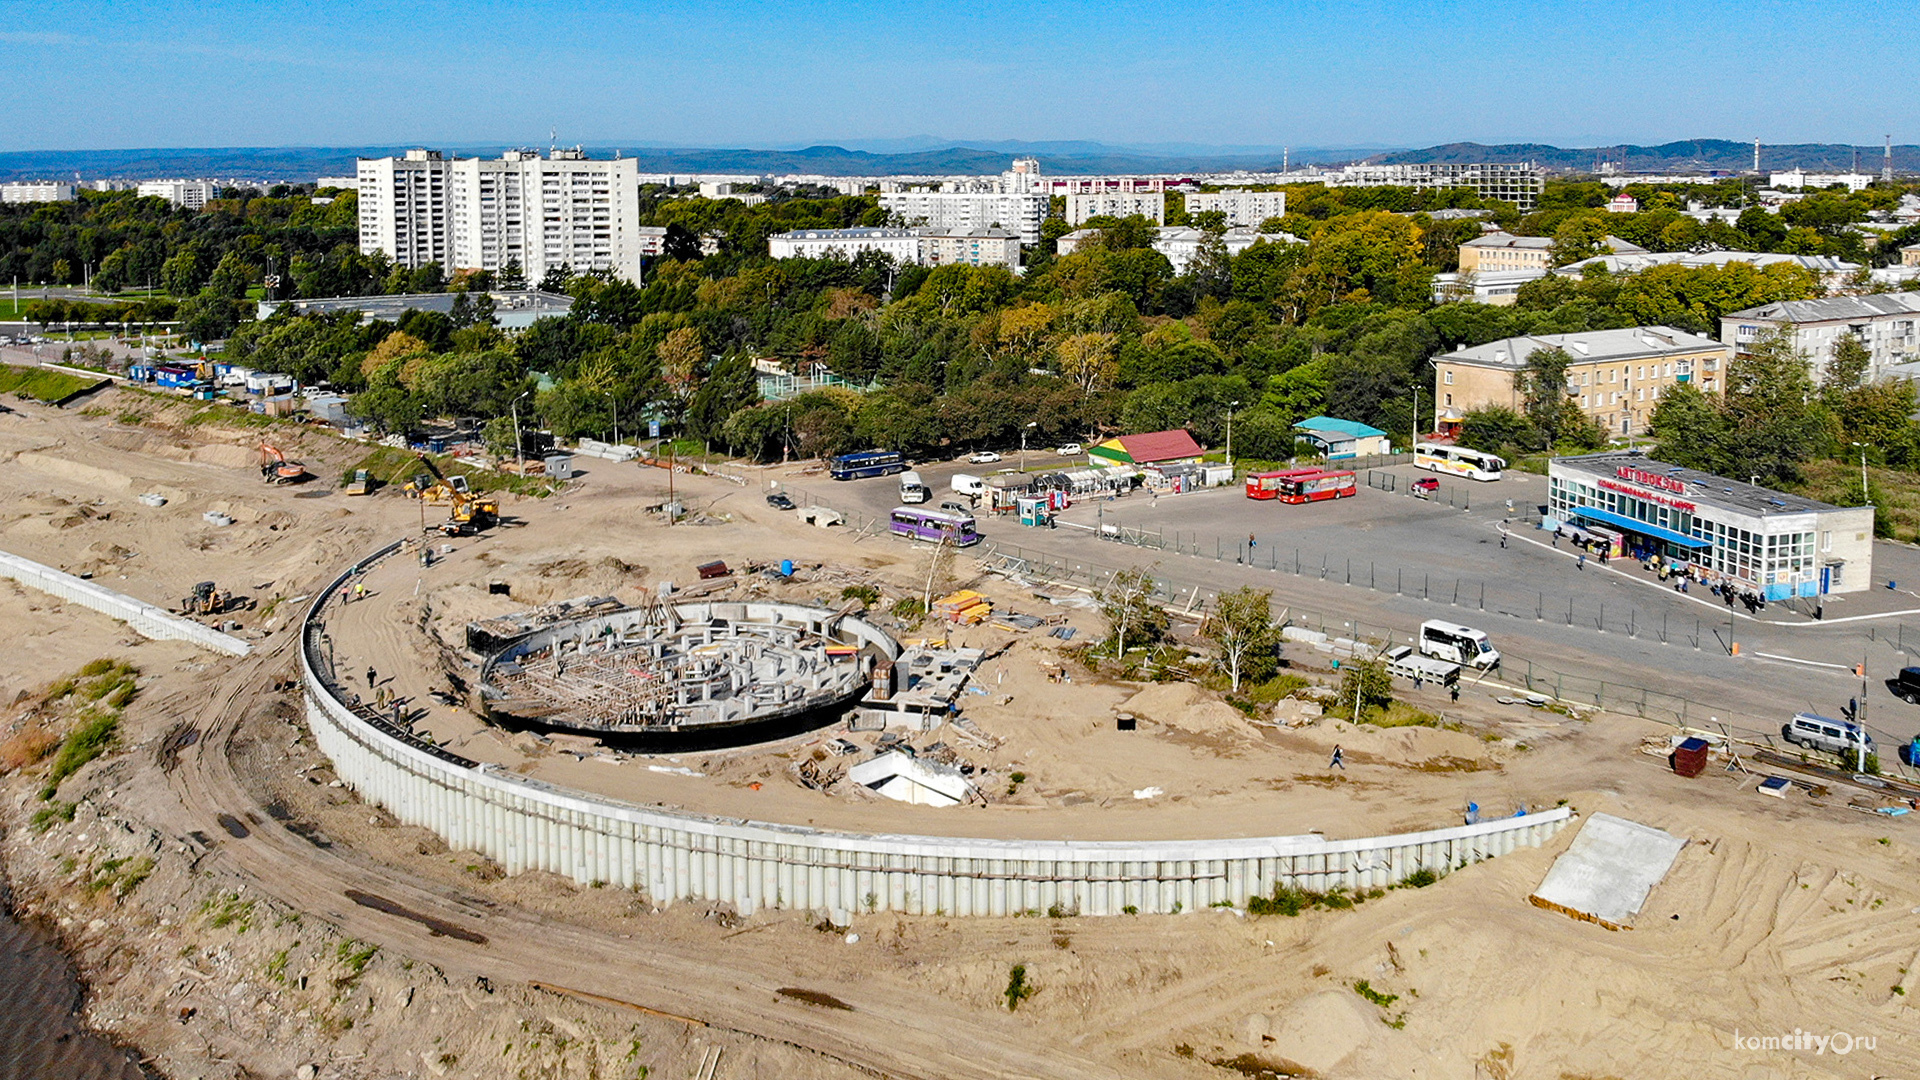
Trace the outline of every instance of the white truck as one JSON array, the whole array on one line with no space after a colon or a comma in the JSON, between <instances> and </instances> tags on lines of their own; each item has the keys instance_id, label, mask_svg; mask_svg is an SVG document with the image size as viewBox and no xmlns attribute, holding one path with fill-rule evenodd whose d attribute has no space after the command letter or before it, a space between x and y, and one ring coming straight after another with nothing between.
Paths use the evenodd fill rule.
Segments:
<instances>
[{"instance_id":1,"label":"white truck","mask_svg":"<svg viewBox=\"0 0 1920 1080\"><path fill-rule=\"evenodd\" d=\"M951 490L957 494L976 499L987 493L987 486L983 478L979 476L961 473L953 476L950 481Z\"/></svg>"},{"instance_id":2,"label":"white truck","mask_svg":"<svg viewBox=\"0 0 1920 1080\"><path fill-rule=\"evenodd\" d=\"M1389 674L1410 680L1418 679L1424 682L1431 682L1443 686L1451 686L1459 681L1461 665L1422 655L1409 646L1402 645L1389 650L1383 655Z\"/></svg>"}]
</instances>

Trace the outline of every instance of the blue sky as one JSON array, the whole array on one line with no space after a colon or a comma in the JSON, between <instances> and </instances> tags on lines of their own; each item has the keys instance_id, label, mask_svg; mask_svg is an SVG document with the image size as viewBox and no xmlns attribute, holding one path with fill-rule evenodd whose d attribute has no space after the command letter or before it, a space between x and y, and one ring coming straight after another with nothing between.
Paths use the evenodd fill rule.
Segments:
<instances>
[{"instance_id":1,"label":"blue sky","mask_svg":"<svg viewBox=\"0 0 1920 1080\"><path fill-rule=\"evenodd\" d=\"M1460 140L1589 146L1706 137L1792 142L1920 142L1920 53L1887 6L1823 2L1645 3L1268 2L926 3L569 3L141 2L5 0L0 32L0 150L207 146L534 143L556 129L563 142L753 147L911 137L1291 146L1418 146Z\"/></svg>"}]
</instances>

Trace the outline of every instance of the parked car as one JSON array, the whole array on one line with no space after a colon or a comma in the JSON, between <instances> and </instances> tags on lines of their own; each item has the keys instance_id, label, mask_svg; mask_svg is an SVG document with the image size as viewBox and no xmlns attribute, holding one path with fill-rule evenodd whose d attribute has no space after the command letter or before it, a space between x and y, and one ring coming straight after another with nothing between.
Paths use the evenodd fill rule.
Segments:
<instances>
[{"instance_id":1,"label":"parked car","mask_svg":"<svg viewBox=\"0 0 1920 1080\"><path fill-rule=\"evenodd\" d=\"M939 503L939 510L963 516L972 516L973 508L968 505L949 500Z\"/></svg>"},{"instance_id":2,"label":"parked car","mask_svg":"<svg viewBox=\"0 0 1920 1080\"><path fill-rule=\"evenodd\" d=\"M766 496L766 501L769 506L779 510L792 510L796 508L794 501L784 493L776 492Z\"/></svg>"},{"instance_id":3,"label":"parked car","mask_svg":"<svg viewBox=\"0 0 1920 1080\"><path fill-rule=\"evenodd\" d=\"M1084 452L1082 444L1075 442L1064 444L1057 449L1056 453L1061 456L1077 456Z\"/></svg>"},{"instance_id":4,"label":"parked car","mask_svg":"<svg viewBox=\"0 0 1920 1080\"><path fill-rule=\"evenodd\" d=\"M1417 498L1428 498L1438 491L1440 484L1438 478L1428 477L1415 480L1410 484L1411 493Z\"/></svg>"},{"instance_id":5,"label":"parked car","mask_svg":"<svg viewBox=\"0 0 1920 1080\"><path fill-rule=\"evenodd\" d=\"M1890 688L1894 694L1911 704L1920 704L1920 667L1904 667L1890 682Z\"/></svg>"},{"instance_id":6,"label":"parked car","mask_svg":"<svg viewBox=\"0 0 1920 1080\"><path fill-rule=\"evenodd\" d=\"M1833 719L1808 713L1798 713L1781 729L1783 738L1793 744L1844 756L1850 760L1858 753L1863 739L1866 753L1876 753L1875 744L1870 734L1865 732L1861 725L1853 721Z\"/></svg>"},{"instance_id":7,"label":"parked car","mask_svg":"<svg viewBox=\"0 0 1920 1080\"><path fill-rule=\"evenodd\" d=\"M996 463L1002 460L999 454L988 451L980 451L972 454L967 459L970 464L981 464Z\"/></svg>"}]
</instances>

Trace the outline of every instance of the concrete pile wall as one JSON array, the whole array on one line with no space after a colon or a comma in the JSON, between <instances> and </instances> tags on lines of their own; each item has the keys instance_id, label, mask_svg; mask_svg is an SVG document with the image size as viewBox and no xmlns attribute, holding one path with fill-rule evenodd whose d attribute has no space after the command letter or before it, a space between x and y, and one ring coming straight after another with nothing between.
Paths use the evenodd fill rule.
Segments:
<instances>
[{"instance_id":1,"label":"concrete pile wall","mask_svg":"<svg viewBox=\"0 0 1920 1080\"><path fill-rule=\"evenodd\" d=\"M10 553L0 552L0 575L25 585L101 612L123 621L143 636L156 639L183 640L226 655L245 656L252 650L249 643L173 614L160 607L105 588L94 583Z\"/></svg>"},{"instance_id":2,"label":"concrete pile wall","mask_svg":"<svg viewBox=\"0 0 1920 1080\"><path fill-rule=\"evenodd\" d=\"M317 625L338 584L322 592L309 615L302 654L309 724L342 780L405 823L429 828L457 850L476 850L501 863L508 873L543 869L578 881L642 889L659 904L688 900L729 903L745 914L761 908L879 910L926 914L1003 916L1058 907L1085 915L1198 911L1223 900L1238 906L1281 883L1316 891L1385 887L1423 868L1440 875L1470 862L1541 844L1565 825L1572 813L1565 809L1426 832L1336 841L1310 836L1143 843L1009 840L855 834L664 811L555 787L499 768L427 752L384 734L336 697L326 678Z\"/></svg>"}]
</instances>

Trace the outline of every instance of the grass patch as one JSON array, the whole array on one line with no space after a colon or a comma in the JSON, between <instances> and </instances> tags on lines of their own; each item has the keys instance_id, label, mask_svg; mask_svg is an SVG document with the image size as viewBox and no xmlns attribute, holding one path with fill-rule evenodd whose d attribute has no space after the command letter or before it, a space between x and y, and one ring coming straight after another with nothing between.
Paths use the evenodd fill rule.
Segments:
<instances>
[{"instance_id":1,"label":"grass patch","mask_svg":"<svg viewBox=\"0 0 1920 1080\"><path fill-rule=\"evenodd\" d=\"M1372 988L1367 980L1357 980L1351 985L1355 992L1360 996L1379 1007L1386 1009L1399 999L1398 995L1384 993Z\"/></svg>"},{"instance_id":2,"label":"grass patch","mask_svg":"<svg viewBox=\"0 0 1920 1080\"><path fill-rule=\"evenodd\" d=\"M56 753L46 783L41 792L42 799L50 801L57 792L59 784L90 762L105 753L112 746L120 719L116 713L94 714L83 720L69 732Z\"/></svg>"},{"instance_id":3,"label":"grass patch","mask_svg":"<svg viewBox=\"0 0 1920 1080\"><path fill-rule=\"evenodd\" d=\"M541 476L525 477L483 469L463 459L447 455L423 454L410 450L382 446L371 449L364 457L344 468L339 487L352 482L356 470L365 469L378 483L396 486L404 485L412 476L425 471L417 459L425 455L445 475L465 475L475 491L501 491L538 497L544 497L553 493L555 482Z\"/></svg>"},{"instance_id":4,"label":"grass patch","mask_svg":"<svg viewBox=\"0 0 1920 1080\"><path fill-rule=\"evenodd\" d=\"M1273 915L1295 917L1313 909L1346 910L1369 899L1384 896L1384 890L1377 889L1351 892L1343 885L1324 893L1314 892L1282 883L1276 884L1269 896L1256 895L1249 897L1245 908L1249 915Z\"/></svg>"},{"instance_id":5,"label":"grass patch","mask_svg":"<svg viewBox=\"0 0 1920 1080\"><path fill-rule=\"evenodd\" d=\"M1016 1011L1020 1003L1031 998L1037 991L1038 987L1027 981L1027 970L1025 964L1017 964L1012 966L1007 987L1003 993L1009 1011Z\"/></svg>"},{"instance_id":6,"label":"grass patch","mask_svg":"<svg viewBox=\"0 0 1920 1080\"><path fill-rule=\"evenodd\" d=\"M0 393L12 393L18 396L47 403L61 400L93 385L98 381L42 368L25 368L10 366L0 366Z\"/></svg>"},{"instance_id":7,"label":"grass patch","mask_svg":"<svg viewBox=\"0 0 1920 1080\"><path fill-rule=\"evenodd\" d=\"M1362 723L1384 728L1411 726L1439 727L1441 722L1437 715L1426 712L1404 702L1394 701L1384 708L1374 707L1363 712Z\"/></svg>"},{"instance_id":8,"label":"grass patch","mask_svg":"<svg viewBox=\"0 0 1920 1080\"><path fill-rule=\"evenodd\" d=\"M254 901L243 899L238 892L217 894L203 902L202 912L206 917L209 926L216 928L232 927L236 933L246 933L253 925Z\"/></svg>"},{"instance_id":9,"label":"grass patch","mask_svg":"<svg viewBox=\"0 0 1920 1080\"><path fill-rule=\"evenodd\" d=\"M378 946L364 943L351 939L340 942L336 949L336 958L346 972L349 980L358 978L379 951Z\"/></svg>"},{"instance_id":10,"label":"grass patch","mask_svg":"<svg viewBox=\"0 0 1920 1080\"><path fill-rule=\"evenodd\" d=\"M73 820L77 804L72 802L64 802L41 808L35 812L31 819L31 826L35 832L45 832L57 823L64 822L69 823Z\"/></svg>"},{"instance_id":11,"label":"grass patch","mask_svg":"<svg viewBox=\"0 0 1920 1080\"><path fill-rule=\"evenodd\" d=\"M149 856L136 859L127 857L105 861L97 868L86 886L86 890L91 896L109 892L116 899L125 898L150 876L156 864Z\"/></svg>"}]
</instances>

